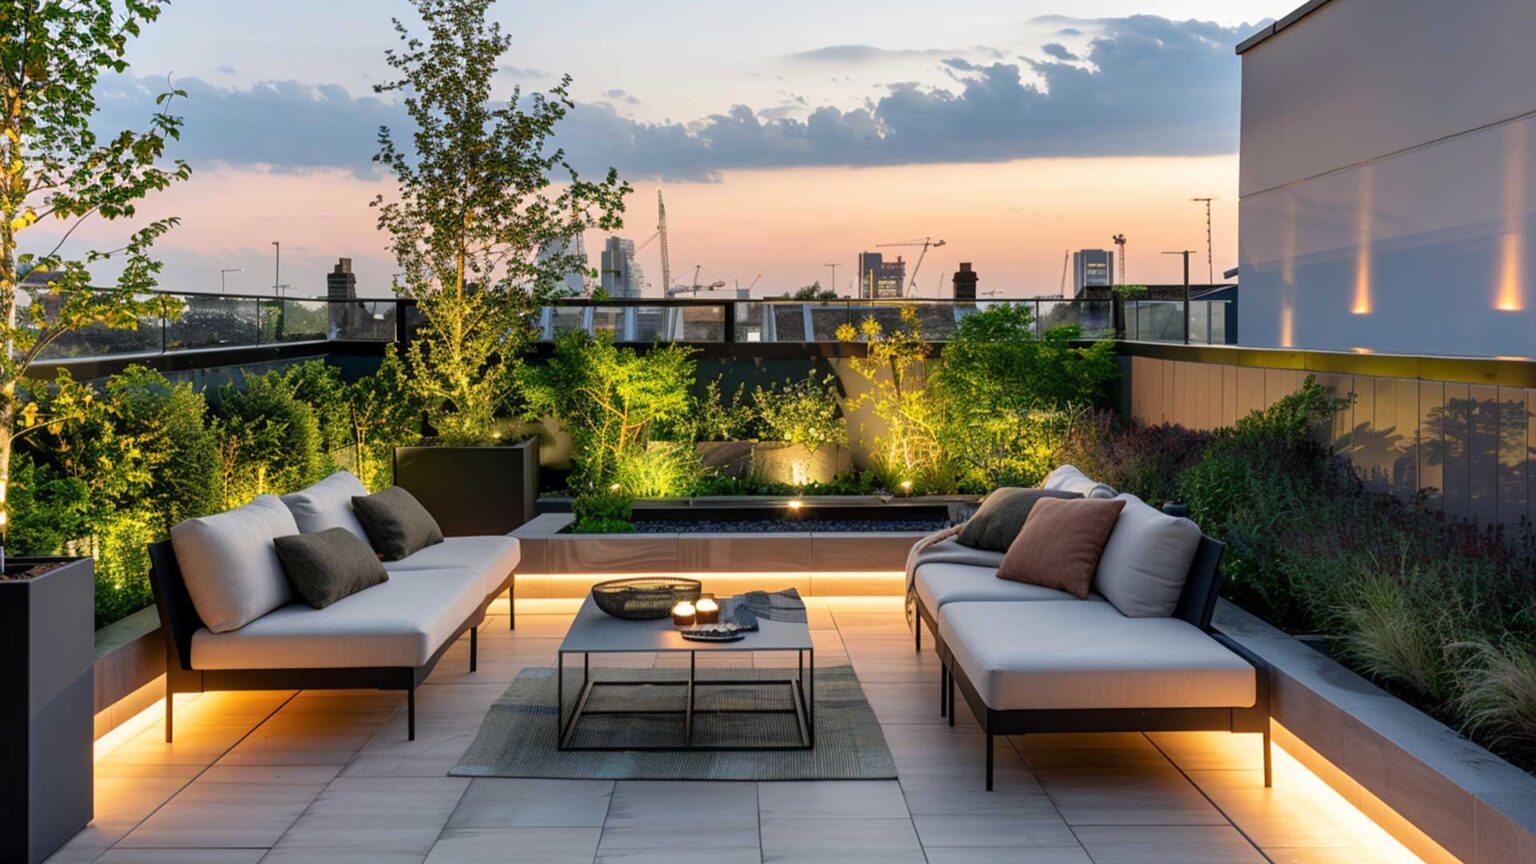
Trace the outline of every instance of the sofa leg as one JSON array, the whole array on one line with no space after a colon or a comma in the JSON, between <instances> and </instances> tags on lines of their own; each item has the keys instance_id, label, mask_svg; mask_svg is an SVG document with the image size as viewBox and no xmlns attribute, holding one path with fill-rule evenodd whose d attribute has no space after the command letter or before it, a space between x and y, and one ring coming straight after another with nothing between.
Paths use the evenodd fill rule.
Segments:
<instances>
[{"instance_id":1,"label":"sofa leg","mask_svg":"<svg viewBox=\"0 0 1536 864\"><path fill-rule=\"evenodd\" d=\"M946 666L941 665L940 694L940 716L944 718L947 714L947 706L949 673Z\"/></svg>"},{"instance_id":2,"label":"sofa leg","mask_svg":"<svg viewBox=\"0 0 1536 864\"><path fill-rule=\"evenodd\" d=\"M470 629L470 646L469 671L472 673L477 671L478 637L478 625L473 625Z\"/></svg>"},{"instance_id":3,"label":"sofa leg","mask_svg":"<svg viewBox=\"0 0 1536 864\"><path fill-rule=\"evenodd\" d=\"M168 686L165 698L165 743L173 743L173 710L174 694Z\"/></svg>"},{"instance_id":4,"label":"sofa leg","mask_svg":"<svg viewBox=\"0 0 1536 864\"><path fill-rule=\"evenodd\" d=\"M407 689L408 741L415 741L415 686L413 682Z\"/></svg>"},{"instance_id":5,"label":"sofa leg","mask_svg":"<svg viewBox=\"0 0 1536 864\"><path fill-rule=\"evenodd\" d=\"M955 724L955 677L952 670L947 677L947 692L946 697L947 705L948 723L952 728Z\"/></svg>"},{"instance_id":6,"label":"sofa leg","mask_svg":"<svg viewBox=\"0 0 1536 864\"><path fill-rule=\"evenodd\" d=\"M515 631L516 618L515 611L515 581L514 584L508 588L509 610L509 630Z\"/></svg>"},{"instance_id":7,"label":"sofa leg","mask_svg":"<svg viewBox=\"0 0 1536 864\"><path fill-rule=\"evenodd\" d=\"M923 622L921 616L916 616L914 620L915 647L916 653L921 653L922 647L922 630Z\"/></svg>"},{"instance_id":8,"label":"sofa leg","mask_svg":"<svg viewBox=\"0 0 1536 864\"><path fill-rule=\"evenodd\" d=\"M985 785L986 791L993 791L994 785L994 736L989 732L985 733L986 745L986 781Z\"/></svg>"},{"instance_id":9,"label":"sofa leg","mask_svg":"<svg viewBox=\"0 0 1536 864\"><path fill-rule=\"evenodd\" d=\"M1272 745L1271 734L1266 720L1266 726L1262 736L1263 758L1263 776L1265 788L1271 788L1273 784L1272 769Z\"/></svg>"}]
</instances>

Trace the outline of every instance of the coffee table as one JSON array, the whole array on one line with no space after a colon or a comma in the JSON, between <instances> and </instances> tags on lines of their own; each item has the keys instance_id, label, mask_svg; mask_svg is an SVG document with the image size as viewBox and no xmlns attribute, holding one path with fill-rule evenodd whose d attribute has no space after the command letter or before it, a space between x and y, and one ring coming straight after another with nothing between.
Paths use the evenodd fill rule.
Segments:
<instances>
[{"instance_id":1,"label":"coffee table","mask_svg":"<svg viewBox=\"0 0 1536 864\"><path fill-rule=\"evenodd\" d=\"M599 610L589 594L559 648L557 664L557 695L558 746L560 750L624 751L747 750L801 750L815 748L814 649L808 623L759 620L759 629L734 642L714 643L685 640L670 619L638 621L615 618ZM665 715L680 716L683 728L680 741L670 743L582 744L575 740L582 720L607 715L624 715L657 719ZM707 715L761 715L791 715L795 722L795 740L783 743L696 741L696 718ZM596 680L591 671L591 654L653 653L688 653L689 659L687 678L613 681ZM698 678L698 654L739 654L749 652L794 652L798 658L793 677L768 677L757 679ZM654 708L620 702L613 707L590 707L599 688L687 688L678 706ZM736 693L761 690L768 707L712 704L705 693L716 688L734 688ZM582 685L568 720L566 714L565 679L567 655L582 655Z\"/></svg>"}]
</instances>

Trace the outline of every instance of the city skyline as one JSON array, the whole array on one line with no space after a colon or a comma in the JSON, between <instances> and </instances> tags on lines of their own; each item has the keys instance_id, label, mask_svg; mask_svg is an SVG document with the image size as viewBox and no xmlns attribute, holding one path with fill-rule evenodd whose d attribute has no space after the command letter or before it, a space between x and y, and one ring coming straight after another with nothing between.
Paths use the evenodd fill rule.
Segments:
<instances>
[{"instance_id":1,"label":"city skyline","mask_svg":"<svg viewBox=\"0 0 1536 864\"><path fill-rule=\"evenodd\" d=\"M1059 293L1062 254L1082 248L1109 248L1113 234L1127 234L1128 281L1175 282L1180 274L1163 250L1205 247L1205 211L1189 198L1212 196L1216 274L1236 264L1238 62L1231 49L1263 20L1289 10L1285 2L1105 1L1065 5L964 3L923 23L916 3L876 6L861 1L833 9L796 5L794 27L777 26L762 12L666 1L645 15L605 1L521 17L522 4L504 4L496 11L513 37L498 95L547 89L569 70L576 107L558 139L585 174L614 164L635 188L620 236L639 243L655 231L654 193L666 190L673 274L701 267L728 283L757 284L754 295L777 295L828 277L826 261L840 261L838 293L850 294L857 252L926 236L945 237L948 246L930 251L916 285L920 296L948 295L950 277L963 259L987 274L989 287L1017 297ZM369 92L380 77L395 3L267 4L233 0L217 9L176 4L133 55L131 73L102 83L104 124L134 126L167 77L189 93L174 109L187 117L187 133L176 151L194 165L194 180L162 197L155 208L184 220L161 244L166 289L216 291L225 269L230 292L269 293L275 281L271 242L282 242L282 280L303 295L324 293L325 275L339 257L353 258L360 295L385 295L393 270L367 202L393 185L370 164L377 125L401 126L394 104ZM610 15L629 28L627 41L582 25L593 14ZM689 44L677 30L685 22L706 38L685 64L669 59ZM640 270L660 273L657 243L636 255ZM114 236L97 223L76 233L78 243ZM294 32L313 38L325 51L294 50ZM602 249L607 232L584 237L586 250ZM583 51L558 50L580 38Z\"/></svg>"}]
</instances>

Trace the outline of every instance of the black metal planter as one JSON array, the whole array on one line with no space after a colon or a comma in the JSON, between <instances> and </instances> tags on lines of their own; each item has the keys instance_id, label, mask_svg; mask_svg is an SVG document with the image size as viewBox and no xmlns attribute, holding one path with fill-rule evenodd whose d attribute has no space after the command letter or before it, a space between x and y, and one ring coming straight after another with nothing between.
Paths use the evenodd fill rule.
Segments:
<instances>
[{"instance_id":1,"label":"black metal planter","mask_svg":"<svg viewBox=\"0 0 1536 864\"><path fill-rule=\"evenodd\" d=\"M511 446L469 447L416 446L396 448L394 456L395 483L410 492L434 516L446 536L505 535L534 517L538 485L538 439L530 439Z\"/></svg>"},{"instance_id":2,"label":"black metal planter","mask_svg":"<svg viewBox=\"0 0 1536 864\"><path fill-rule=\"evenodd\" d=\"M37 864L85 827L93 817L93 723L94 583L92 559L11 559L6 572L17 573L39 563L64 563L61 567L27 580L0 579L0 864Z\"/></svg>"}]
</instances>

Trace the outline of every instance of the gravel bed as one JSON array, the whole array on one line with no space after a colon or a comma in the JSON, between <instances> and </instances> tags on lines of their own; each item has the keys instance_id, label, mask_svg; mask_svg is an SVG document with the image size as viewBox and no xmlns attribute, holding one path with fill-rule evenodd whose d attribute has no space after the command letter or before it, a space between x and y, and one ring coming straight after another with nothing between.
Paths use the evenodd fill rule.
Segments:
<instances>
[{"instance_id":1,"label":"gravel bed","mask_svg":"<svg viewBox=\"0 0 1536 864\"><path fill-rule=\"evenodd\" d=\"M947 520L938 519L920 520L844 520L810 519L764 519L755 520L642 520L635 523L637 533L736 533L803 532L833 533L842 532L918 532L931 533L946 527L950 524Z\"/></svg>"}]
</instances>

